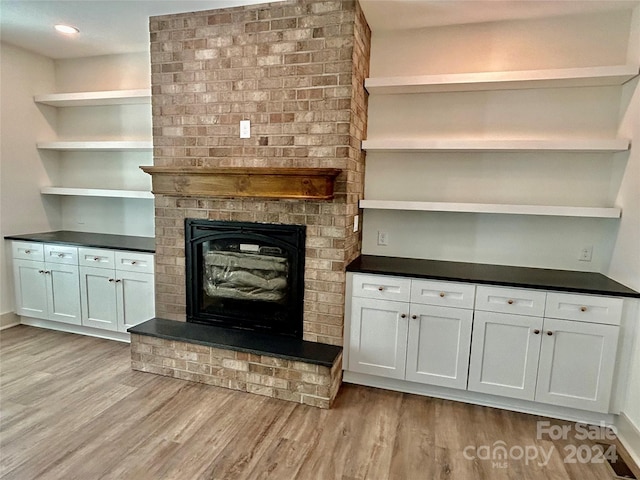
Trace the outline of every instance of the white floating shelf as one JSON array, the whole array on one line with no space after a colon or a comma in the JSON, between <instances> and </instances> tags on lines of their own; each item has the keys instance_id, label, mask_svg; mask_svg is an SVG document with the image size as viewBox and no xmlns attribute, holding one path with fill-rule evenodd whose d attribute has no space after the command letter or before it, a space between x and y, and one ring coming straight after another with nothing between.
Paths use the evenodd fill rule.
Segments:
<instances>
[{"instance_id":1,"label":"white floating shelf","mask_svg":"<svg viewBox=\"0 0 640 480\"><path fill-rule=\"evenodd\" d=\"M536 152L540 151L575 152L619 152L628 150L631 142L627 139L541 139L521 140L443 139L388 138L386 139L373 139L361 141L363 150L385 152Z\"/></svg>"},{"instance_id":2,"label":"white floating shelf","mask_svg":"<svg viewBox=\"0 0 640 480\"><path fill-rule=\"evenodd\" d=\"M149 104L151 99L151 89L135 89L133 90L121 90L52 94L39 95L34 97L35 102L52 106L59 107L90 106L119 105L136 104Z\"/></svg>"},{"instance_id":3,"label":"white floating shelf","mask_svg":"<svg viewBox=\"0 0 640 480\"><path fill-rule=\"evenodd\" d=\"M106 198L124 198L147 199L153 199L154 195L150 191L128 190L100 189L82 188L53 187L43 187L40 194L51 195L74 196L105 197Z\"/></svg>"},{"instance_id":4,"label":"white floating shelf","mask_svg":"<svg viewBox=\"0 0 640 480\"><path fill-rule=\"evenodd\" d=\"M149 151L153 149L153 145L152 141L55 141L51 142L41 142L37 143L37 148L42 149L64 151L124 151L147 150Z\"/></svg>"},{"instance_id":5,"label":"white floating shelf","mask_svg":"<svg viewBox=\"0 0 640 480\"><path fill-rule=\"evenodd\" d=\"M583 67L577 68L514 71L464 73L429 75L369 78L365 80L365 86L370 94L392 94L446 92L479 91L542 88L622 85L639 74L639 67L635 65L615 65L611 66Z\"/></svg>"},{"instance_id":6,"label":"white floating shelf","mask_svg":"<svg viewBox=\"0 0 640 480\"><path fill-rule=\"evenodd\" d=\"M620 208L557 206L531 205L497 204L463 203L438 202L401 201L379 200L360 200L359 204L360 208L367 209L394 210L435 212L481 213L550 216L607 218L618 218L622 215Z\"/></svg>"}]
</instances>

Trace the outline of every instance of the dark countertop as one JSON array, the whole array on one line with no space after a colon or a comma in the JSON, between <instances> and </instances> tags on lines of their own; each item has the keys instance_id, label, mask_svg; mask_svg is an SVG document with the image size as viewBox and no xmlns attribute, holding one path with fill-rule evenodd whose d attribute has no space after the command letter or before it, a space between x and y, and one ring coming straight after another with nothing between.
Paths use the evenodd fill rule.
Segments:
<instances>
[{"instance_id":1,"label":"dark countertop","mask_svg":"<svg viewBox=\"0 0 640 480\"><path fill-rule=\"evenodd\" d=\"M145 237L92 233L85 232L63 231L55 231L51 232L46 232L16 235L6 235L4 239L56 244L64 244L82 247L100 248L118 250L125 250L151 253L155 253L155 237Z\"/></svg>"},{"instance_id":2,"label":"dark countertop","mask_svg":"<svg viewBox=\"0 0 640 480\"><path fill-rule=\"evenodd\" d=\"M390 275L481 284L487 284L599 295L640 298L640 293L633 290L599 273L497 265L442 261L368 255L361 255L347 266L347 271L352 272Z\"/></svg>"},{"instance_id":3,"label":"dark countertop","mask_svg":"<svg viewBox=\"0 0 640 480\"><path fill-rule=\"evenodd\" d=\"M173 340L260 355L265 355L324 366L331 368L342 351L342 347L320 343L306 341L299 339L236 329L231 329L189 322L182 322L158 318L154 318L128 329L129 333Z\"/></svg>"}]
</instances>

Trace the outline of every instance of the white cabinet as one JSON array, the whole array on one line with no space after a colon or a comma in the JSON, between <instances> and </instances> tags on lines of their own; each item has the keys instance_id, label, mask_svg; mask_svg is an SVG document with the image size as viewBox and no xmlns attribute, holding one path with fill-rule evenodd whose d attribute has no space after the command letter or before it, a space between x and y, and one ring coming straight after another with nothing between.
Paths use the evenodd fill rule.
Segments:
<instances>
[{"instance_id":1,"label":"white cabinet","mask_svg":"<svg viewBox=\"0 0 640 480\"><path fill-rule=\"evenodd\" d=\"M596 296L553 293L514 289L478 287L470 363L468 390L606 413L609 407L621 314L622 300ZM534 316L498 313L510 308L521 312L528 309ZM564 318L542 318L543 313ZM478 311L482 308L495 311Z\"/></svg>"},{"instance_id":2,"label":"white cabinet","mask_svg":"<svg viewBox=\"0 0 640 480\"><path fill-rule=\"evenodd\" d=\"M476 311L470 361L468 390L529 400L534 400L543 319L537 317Z\"/></svg>"},{"instance_id":3,"label":"white cabinet","mask_svg":"<svg viewBox=\"0 0 640 480\"><path fill-rule=\"evenodd\" d=\"M352 297L346 325L349 333L346 371L439 387L444 387L478 393L601 413L609 411L623 301L619 298L450 282L356 273L352 275Z\"/></svg>"},{"instance_id":4,"label":"white cabinet","mask_svg":"<svg viewBox=\"0 0 640 480\"><path fill-rule=\"evenodd\" d=\"M82 323L86 326L114 331L125 332L130 327L154 317L155 313L153 263L153 255L133 252L125 252L101 249L80 248L80 288L82 300Z\"/></svg>"},{"instance_id":5,"label":"white cabinet","mask_svg":"<svg viewBox=\"0 0 640 480\"><path fill-rule=\"evenodd\" d=\"M47 245L25 242L13 242L15 300L17 314L31 317L77 325L81 324L78 270L77 249L73 247L56 245Z\"/></svg>"},{"instance_id":6,"label":"white cabinet","mask_svg":"<svg viewBox=\"0 0 640 480\"><path fill-rule=\"evenodd\" d=\"M404 378L407 346L408 324L407 320L408 308L408 303L355 297L352 303L352 307L349 368L354 371L369 374L401 379Z\"/></svg>"},{"instance_id":7,"label":"white cabinet","mask_svg":"<svg viewBox=\"0 0 640 480\"><path fill-rule=\"evenodd\" d=\"M356 372L455 388L466 388L467 371L472 321L472 310L441 305L473 305L473 286L371 275L354 275L352 284L353 298L351 305L351 316L349 348L349 369ZM397 300L385 300L380 298L392 298Z\"/></svg>"}]
</instances>

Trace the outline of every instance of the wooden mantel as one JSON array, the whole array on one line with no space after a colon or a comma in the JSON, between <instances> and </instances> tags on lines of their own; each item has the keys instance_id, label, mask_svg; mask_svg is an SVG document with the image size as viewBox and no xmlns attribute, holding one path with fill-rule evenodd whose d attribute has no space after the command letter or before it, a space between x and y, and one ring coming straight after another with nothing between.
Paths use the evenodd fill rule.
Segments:
<instances>
[{"instance_id":1,"label":"wooden mantel","mask_svg":"<svg viewBox=\"0 0 640 480\"><path fill-rule=\"evenodd\" d=\"M333 198L335 178L342 170L326 168L280 168L258 167L166 167L142 166L141 169L152 176L152 193L175 196L231 198L244 197L276 199L326 200Z\"/></svg>"}]
</instances>

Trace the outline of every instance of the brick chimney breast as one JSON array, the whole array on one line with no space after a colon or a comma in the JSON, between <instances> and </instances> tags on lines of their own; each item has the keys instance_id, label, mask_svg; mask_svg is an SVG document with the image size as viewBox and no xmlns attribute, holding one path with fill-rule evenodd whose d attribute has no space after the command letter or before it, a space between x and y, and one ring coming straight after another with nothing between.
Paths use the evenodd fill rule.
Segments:
<instances>
[{"instance_id":1,"label":"brick chimney breast","mask_svg":"<svg viewBox=\"0 0 640 480\"><path fill-rule=\"evenodd\" d=\"M292 0L275 3L150 18L154 159L156 167L280 167L340 169L333 200L294 200L247 198L184 197L156 194L156 315L163 318L184 321L186 304L184 260L184 218L193 218L307 225L303 339L342 346L344 312L345 266L361 252L361 234L353 231L354 218L358 213L358 201L363 195L364 154L359 146L366 135L367 95L363 85L369 69L370 31L358 2L348 0ZM241 139L238 132L241 119L251 121L251 137Z\"/></svg>"}]
</instances>

